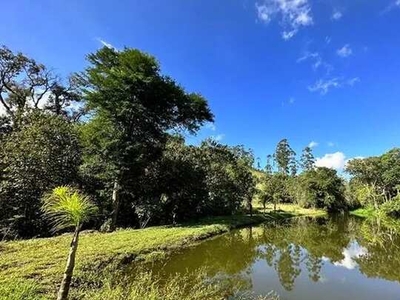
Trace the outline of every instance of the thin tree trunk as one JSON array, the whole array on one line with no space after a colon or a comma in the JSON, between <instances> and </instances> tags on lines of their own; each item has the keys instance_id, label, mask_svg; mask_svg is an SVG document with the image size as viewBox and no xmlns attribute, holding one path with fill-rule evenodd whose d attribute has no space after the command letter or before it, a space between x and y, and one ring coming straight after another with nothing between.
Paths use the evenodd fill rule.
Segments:
<instances>
[{"instance_id":1,"label":"thin tree trunk","mask_svg":"<svg viewBox=\"0 0 400 300\"><path fill-rule=\"evenodd\" d=\"M251 200L249 202L249 207L250 215L252 218L253 214L253 208Z\"/></svg>"},{"instance_id":2,"label":"thin tree trunk","mask_svg":"<svg viewBox=\"0 0 400 300\"><path fill-rule=\"evenodd\" d=\"M60 288L58 293L57 300L65 300L67 299L70 286L73 274L73 269L74 271L76 253L78 245L79 235L80 225L78 224L75 230L73 238L71 243L65 271L63 277Z\"/></svg>"},{"instance_id":3,"label":"thin tree trunk","mask_svg":"<svg viewBox=\"0 0 400 300\"><path fill-rule=\"evenodd\" d=\"M120 203L119 194L120 186L118 180L115 180L112 194L112 201L113 209L112 214L110 227L110 231L114 231L116 229L116 225L119 211Z\"/></svg>"}]
</instances>

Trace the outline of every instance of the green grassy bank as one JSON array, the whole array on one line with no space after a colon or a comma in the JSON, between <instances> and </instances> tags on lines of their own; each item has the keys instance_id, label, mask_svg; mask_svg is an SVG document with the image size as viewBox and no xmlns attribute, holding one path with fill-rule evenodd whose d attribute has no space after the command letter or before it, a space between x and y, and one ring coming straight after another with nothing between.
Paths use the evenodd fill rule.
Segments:
<instances>
[{"instance_id":1,"label":"green grassy bank","mask_svg":"<svg viewBox=\"0 0 400 300\"><path fill-rule=\"evenodd\" d=\"M202 240L228 231L234 228L260 223L270 218L283 218L307 214L304 210L301 214L292 208L286 211L280 206L281 212L271 213L264 216L259 214L252 217L244 215L205 219L196 223L190 223L175 227L154 227L137 230L120 230L112 233L82 232L74 275L74 282L71 290L72 294L82 294L82 290L91 284L95 285L101 273L111 265L115 268L133 261L139 262L159 259L178 248L190 246ZM71 238L70 233L61 236L50 238L0 243L0 299L53 299L62 276ZM96 279L92 281L93 272L96 274ZM135 294L141 291L134 291ZM312 210L309 215L313 215Z\"/></svg>"}]
</instances>

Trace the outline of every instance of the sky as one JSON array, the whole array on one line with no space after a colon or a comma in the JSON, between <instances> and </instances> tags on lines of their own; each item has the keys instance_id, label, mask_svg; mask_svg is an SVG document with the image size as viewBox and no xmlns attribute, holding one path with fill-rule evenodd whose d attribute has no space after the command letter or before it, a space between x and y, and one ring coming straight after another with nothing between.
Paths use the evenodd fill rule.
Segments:
<instances>
[{"instance_id":1,"label":"sky","mask_svg":"<svg viewBox=\"0 0 400 300\"><path fill-rule=\"evenodd\" d=\"M215 123L206 125L195 137L187 137L188 142L195 144L208 136L230 145L242 144L253 149L263 166L267 155L273 153L276 145L284 137L299 155L306 145L312 146L318 165L342 170L348 159L382 154L400 143L400 0L153 0L68 0L16 0L3 2L0 32L0 42L15 51L20 51L51 68L62 76L85 69L85 56L105 45L119 49L126 47L136 48L154 55L160 63L163 73L174 78L189 92L199 92L207 99L215 117Z\"/></svg>"}]
</instances>

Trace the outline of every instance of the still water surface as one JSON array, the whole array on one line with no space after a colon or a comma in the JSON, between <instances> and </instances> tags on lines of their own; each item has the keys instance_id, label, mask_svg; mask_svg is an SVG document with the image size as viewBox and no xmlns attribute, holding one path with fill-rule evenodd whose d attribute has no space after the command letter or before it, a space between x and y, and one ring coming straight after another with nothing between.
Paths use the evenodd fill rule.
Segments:
<instances>
[{"instance_id":1,"label":"still water surface","mask_svg":"<svg viewBox=\"0 0 400 300\"><path fill-rule=\"evenodd\" d=\"M400 299L400 239L398 223L380 220L365 220L348 216L317 218L300 218L267 224L236 230L175 254L158 265L153 266L153 271L164 276L177 273L196 272L204 269L211 278L223 278L238 282L241 290L259 295L267 295L272 289L282 299L310 300L319 299L329 300L348 299L357 300Z\"/></svg>"}]
</instances>

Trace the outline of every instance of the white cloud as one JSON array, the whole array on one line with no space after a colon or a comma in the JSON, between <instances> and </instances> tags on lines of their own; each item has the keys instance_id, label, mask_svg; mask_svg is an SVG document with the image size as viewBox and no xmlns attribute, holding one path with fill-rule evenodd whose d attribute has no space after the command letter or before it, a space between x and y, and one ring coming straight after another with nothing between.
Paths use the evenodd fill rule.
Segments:
<instances>
[{"instance_id":1,"label":"white cloud","mask_svg":"<svg viewBox=\"0 0 400 300\"><path fill-rule=\"evenodd\" d=\"M280 18L283 29L282 35L283 39L288 40L292 38L299 30L302 26L303 27L309 26L313 24L313 19L311 13L311 7L308 0L264 0L256 3L256 7L258 19L267 24L276 18Z\"/></svg>"},{"instance_id":2,"label":"white cloud","mask_svg":"<svg viewBox=\"0 0 400 300\"><path fill-rule=\"evenodd\" d=\"M220 141L224 139L225 137L225 135L223 134L219 134L217 135L211 136L211 140L212 139L219 142Z\"/></svg>"},{"instance_id":3,"label":"white cloud","mask_svg":"<svg viewBox=\"0 0 400 300\"><path fill-rule=\"evenodd\" d=\"M334 147L335 145L333 142L329 142L327 143L328 147Z\"/></svg>"},{"instance_id":4,"label":"white cloud","mask_svg":"<svg viewBox=\"0 0 400 300\"><path fill-rule=\"evenodd\" d=\"M117 48L112 45L113 44L107 42L100 38L97 38L98 43L99 42L104 46L111 49L117 50Z\"/></svg>"},{"instance_id":5,"label":"white cloud","mask_svg":"<svg viewBox=\"0 0 400 300\"><path fill-rule=\"evenodd\" d=\"M332 79L325 80L321 79L317 81L314 85L308 87L309 91L314 92L319 92L323 95L327 94L330 89L332 88L336 88L340 87L340 85L339 78L330 78Z\"/></svg>"},{"instance_id":6,"label":"white cloud","mask_svg":"<svg viewBox=\"0 0 400 300\"><path fill-rule=\"evenodd\" d=\"M331 37L330 36L326 36L325 39L326 44L330 44L331 42Z\"/></svg>"},{"instance_id":7,"label":"white cloud","mask_svg":"<svg viewBox=\"0 0 400 300\"><path fill-rule=\"evenodd\" d=\"M340 10L335 10L332 15L331 18L333 20L339 20L341 19L343 15L342 12L338 11Z\"/></svg>"},{"instance_id":8,"label":"white cloud","mask_svg":"<svg viewBox=\"0 0 400 300\"><path fill-rule=\"evenodd\" d=\"M341 57L345 58L351 56L353 53L352 49L351 49L349 44L344 45L342 48L341 48L337 50L337 55L339 55Z\"/></svg>"},{"instance_id":9,"label":"white cloud","mask_svg":"<svg viewBox=\"0 0 400 300\"><path fill-rule=\"evenodd\" d=\"M5 107L1 104L0 105L0 116L4 115L6 112L6 111Z\"/></svg>"},{"instance_id":10,"label":"white cloud","mask_svg":"<svg viewBox=\"0 0 400 300\"><path fill-rule=\"evenodd\" d=\"M396 8L400 8L400 0L397 0L391 3L383 10L382 10L380 14L385 14Z\"/></svg>"},{"instance_id":11,"label":"white cloud","mask_svg":"<svg viewBox=\"0 0 400 300\"><path fill-rule=\"evenodd\" d=\"M305 52L304 55L297 59L297 63L300 63L306 61L311 61L313 70L316 70L321 67L325 68L328 74L333 70L333 66L329 64L324 61L323 60L321 56L318 52Z\"/></svg>"},{"instance_id":12,"label":"white cloud","mask_svg":"<svg viewBox=\"0 0 400 300\"><path fill-rule=\"evenodd\" d=\"M308 146L311 148L317 147L319 144L317 143L319 142L311 141Z\"/></svg>"},{"instance_id":13,"label":"white cloud","mask_svg":"<svg viewBox=\"0 0 400 300\"><path fill-rule=\"evenodd\" d=\"M367 249L361 246L358 243L354 242L344 249L342 253L344 257L340 262L335 262L334 265L337 266L343 267L347 269L351 270L358 266L357 261L356 263L355 259L365 255L368 253Z\"/></svg>"},{"instance_id":14,"label":"white cloud","mask_svg":"<svg viewBox=\"0 0 400 300\"><path fill-rule=\"evenodd\" d=\"M337 170L341 170L345 167L346 161L346 156L341 152L338 152L330 154L326 154L322 157L316 159L315 164L316 167L324 167Z\"/></svg>"},{"instance_id":15,"label":"white cloud","mask_svg":"<svg viewBox=\"0 0 400 300\"><path fill-rule=\"evenodd\" d=\"M210 122L206 124L205 127L206 128L212 131L216 131L216 127L214 123Z\"/></svg>"},{"instance_id":16,"label":"white cloud","mask_svg":"<svg viewBox=\"0 0 400 300\"><path fill-rule=\"evenodd\" d=\"M358 82L360 82L360 78L356 77L348 79L344 79L339 77L335 77L335 78L324 79L320 79L312 85L308 87L309 91L312 92L320 92L321 95L324 95L328 93L330 89L335 88L340 88L347 85L348 86L353 86Z\"/></svg>"},{"instance_id":17,"label":"white cloud","mask_svg":"<svg viewBox=\"0 0 400 300\"><path fill-rule=\"evenodd\" d=\"M346 83L351 86L355 86L353 85L357 83L360 82L360 78L358 77L353 77L355 78L348 79Z\"/></svg>"}]
</instances>

